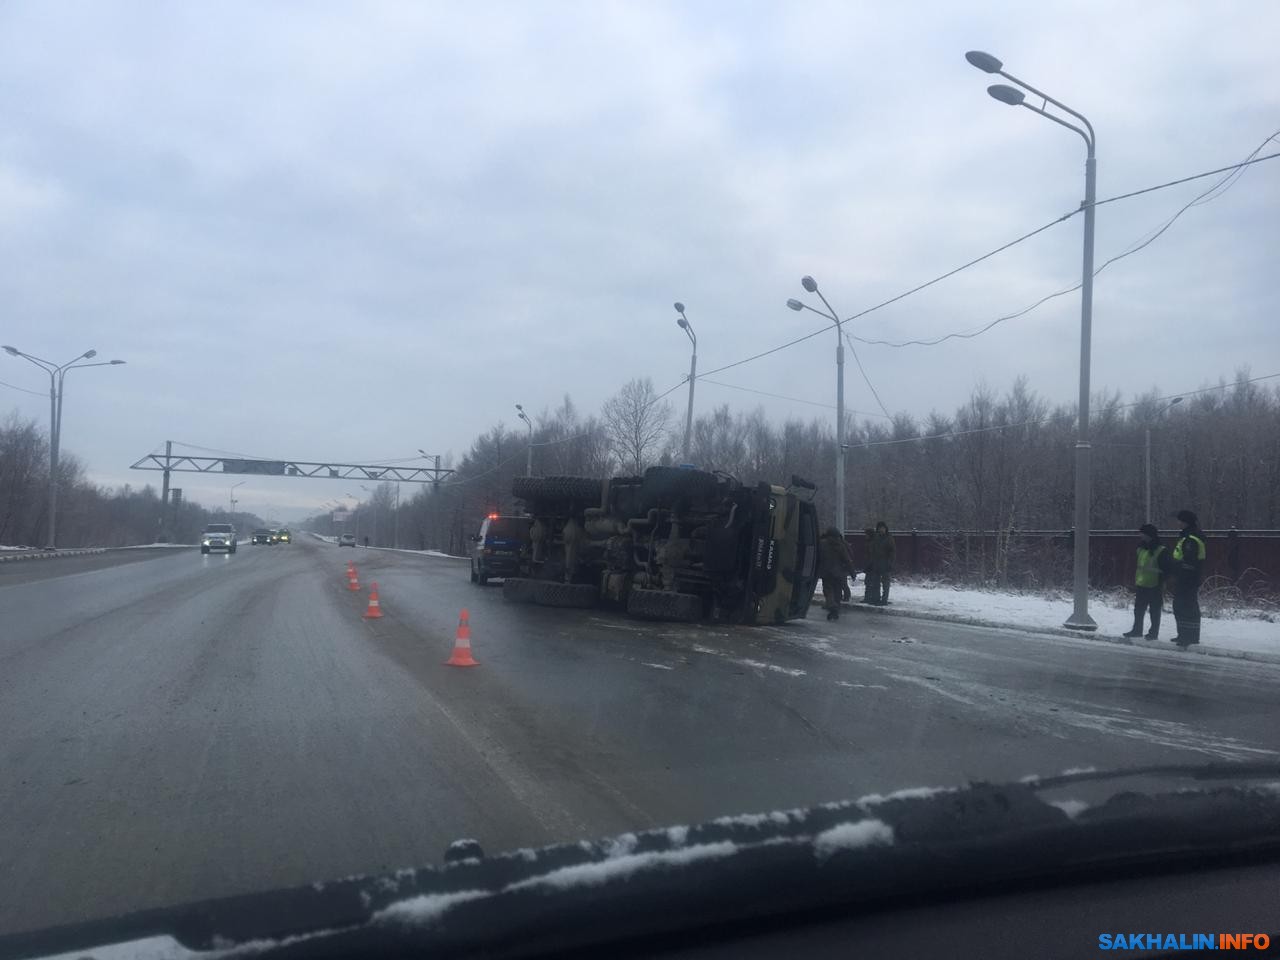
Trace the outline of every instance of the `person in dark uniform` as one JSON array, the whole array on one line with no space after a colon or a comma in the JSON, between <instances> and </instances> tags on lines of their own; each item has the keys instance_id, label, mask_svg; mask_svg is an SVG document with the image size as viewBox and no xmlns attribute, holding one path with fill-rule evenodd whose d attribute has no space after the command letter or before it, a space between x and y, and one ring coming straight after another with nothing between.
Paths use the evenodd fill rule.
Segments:
<instances>
[{"instance_id":1,"label":"person in dark uniform","mask_svg":"<svg viewBox=\"0 0 1280 960\"><path fill-rule=\"evenodd\" d=\"M827 620L833 621L838 619L843 588L847 577L854 573L853 561L846 542L840 532L833 525L819 539L818 547L819 573L823 585L824 607L827 611Z\"/></svg>"},{"instance_id":2,"label":"person in dark uniform","mask_svg":"<svg viewBox=\"0 0 1280 960\"><path fill-rule=\"evenodd\" d=\"M1151 524L1143 524L1139 530L1141 537L1137 552L1137 564L1135 576L1135 616L1133 628L1122 636L1129 638L1135 638L1143 635L1142 631L1145 613L1150 610L1151 629L1146 635L1146 639L1157 639L1162 611L1163 594L1161 560L1165 550L1160 541L1158 530Z\"/></svg>"},{"instance_id":3,"label":"person in dark uniform","mask_svg":"<svg viewBox=\"0 0 1280 960\"><path fill-rule=\"evenodd\" d=\"M875 534L874 528L868 526L864 531L865 537L864 592L863 603L870 604L876 603L879 598L879 582L873 568L873 558Z\"/></svg>"},{"instance_id":4,"label":"person in dark uniform","mask_svg":"<svg viewBox=\"0 0 1280 960\"><path fill-rule=\"evenodd\" d=\"M1182 510L1176 516L1183 525L1181 533L1170 555L1169 568L1174 577L1172 606L1178 635L1170 640L1182 648L1199 643L1201 617L1198 594L1207 552L1203 533L1199 527L1197 515L1189 510Z\"/></svg>"},{"instance_id":5,"label":"person in dark uniform","mask_svg":"<svg viewBox=\"0 0 1280 960\"><path fill-rule=\"evenodd\" d=\"M871 544L870 560L877 589L870 602L877 605L887 605L896 552L895 541L884 521L879 521L876 526Z\"/></svg>"}]
</instances>

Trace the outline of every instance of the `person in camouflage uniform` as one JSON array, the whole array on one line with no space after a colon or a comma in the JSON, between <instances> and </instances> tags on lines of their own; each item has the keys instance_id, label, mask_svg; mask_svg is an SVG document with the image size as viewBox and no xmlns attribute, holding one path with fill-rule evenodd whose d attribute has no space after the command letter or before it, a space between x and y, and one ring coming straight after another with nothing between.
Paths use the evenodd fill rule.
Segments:
<instances>
[{"instance_id":1,"label":"person in camouflage uniform","mask_svg":"<svg viewBox=\"0 0 1280 960\"><path fill-rule=\"evenodd\" d=\"M854 566L848 546L840 532L833 525L820 537L818 546L819 574L823 584L824 602L828 621L838 620L843 587L848 576L854 574Z\"/></svg>"}]
</instances>

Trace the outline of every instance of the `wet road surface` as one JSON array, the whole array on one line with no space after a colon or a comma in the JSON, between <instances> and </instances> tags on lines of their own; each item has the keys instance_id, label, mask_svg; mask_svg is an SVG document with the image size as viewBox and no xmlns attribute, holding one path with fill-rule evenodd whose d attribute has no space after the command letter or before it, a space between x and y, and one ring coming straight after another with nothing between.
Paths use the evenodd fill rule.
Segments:
<instances>
[{"instance_id":1,"label":"wet road surface","mask_svg":"<svg viewBox=\"0 0 1280 960\"><path fill-rule=\"evenodd\" d=\"M437 862L451 840L474 836L490 851L832 800L912 786L1011 779L1075 767L1278 757L1280 666L863 613L765 628L645 624L605 611L565 611L504 604L500 585L472 586L465 562L392 551L342 549L301 535L293 545L242 547L235 556L174 550L123 562L106 555L7 566L39 568L0 577L0 730L0 934L195 899ZM460 611L469 609L476 669L446 667ZM370 580L378 581L384 619L363 621ZM365 590L348 592L342 570L354 558Z\"/></svg>"}]
</instances>

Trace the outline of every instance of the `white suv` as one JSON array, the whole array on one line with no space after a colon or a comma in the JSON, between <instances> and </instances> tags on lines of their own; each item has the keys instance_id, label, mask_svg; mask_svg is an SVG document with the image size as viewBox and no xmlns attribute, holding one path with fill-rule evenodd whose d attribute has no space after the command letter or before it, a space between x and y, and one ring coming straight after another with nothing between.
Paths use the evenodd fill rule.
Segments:
<instances>
[{"instance_id":1,"label":"white suv","mask_svg":"<svg viewBox=\"0 0 1280 960\"><path fill-rule=\"evenodd\" d=\"M231 554L236 553L236 533L233 525L226 523L209 523L201 536L201 554L207 554L214 550L224 550Z\"/></svg>"}]
</instances>

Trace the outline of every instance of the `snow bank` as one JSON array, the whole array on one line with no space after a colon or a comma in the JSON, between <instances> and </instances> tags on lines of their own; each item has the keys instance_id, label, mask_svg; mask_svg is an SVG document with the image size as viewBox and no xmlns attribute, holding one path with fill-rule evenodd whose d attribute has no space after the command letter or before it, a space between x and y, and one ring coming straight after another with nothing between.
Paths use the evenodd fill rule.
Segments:
<instances>
[{"instance_id":1,"label":"snow bank","mask_svg":"<svg viewBox=\"0 0 1280 960\"><path fill-rule=\"evenodd\" d=\"M1055 632L1060 631L1071 610L1071 597L964 588L937 583L914 583L898 581L892 585L889 613L916 614L958 622ZM1200 646L1280 656L1280 624L1246 614L1228 617L1203 617ZM1098 625L1097 635L1118 637L1133 626L1132 607L1122 593L1091 596L1090 612ZM1176 632L1170 604L1167 596L1161 626L1161 638L1157 641L1137 641L1142 645L1173 647L1168 641Z\"/></svg>"}]
</instances>

